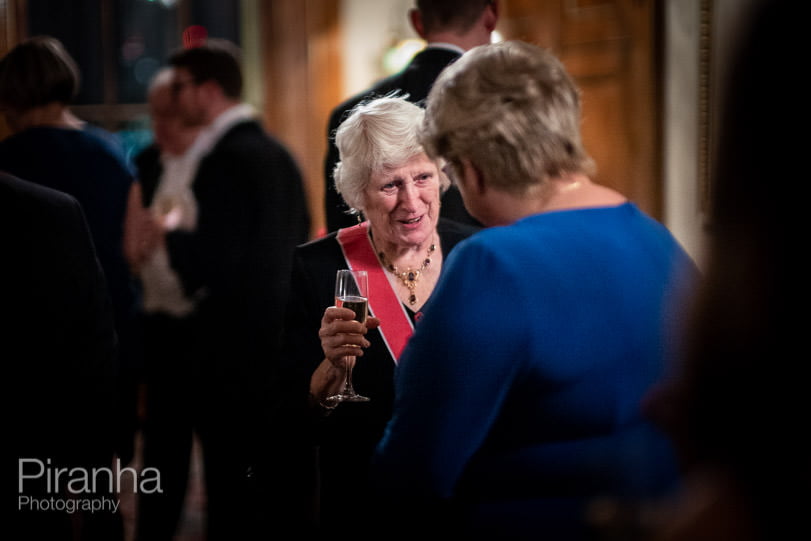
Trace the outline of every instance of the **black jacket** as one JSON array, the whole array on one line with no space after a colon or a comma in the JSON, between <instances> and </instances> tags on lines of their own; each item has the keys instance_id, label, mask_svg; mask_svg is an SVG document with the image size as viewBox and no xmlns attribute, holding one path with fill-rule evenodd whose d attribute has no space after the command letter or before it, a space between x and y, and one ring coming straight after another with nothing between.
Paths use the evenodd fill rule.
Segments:
<instances>
[{"instance_id":1,"label":"black jacket","mask_svg":"<svg viewBox=\"0 0 811 541\"><path fill-rule=\"evenodd\" d=\"M112 416L116 336L111 302L83 212L77 200L64 193L0 173L0 241L3 247L3 263L0 267L0 282L4 287L0 333L5 384L3 394L10 427L4 438L6 448L10 448L17 469L19 459L40 460L46 469L109 467L112 463L115 425ZM31 512L24 507L15 513L15 520L27 539L71 538L71 515L63 512ZM63 493L48 491L44 475L39 479L25 479L20 495L34 498L63 497ZM36 474L40 466L25 462L27 475Z\"/></svg>"}]
</instances>

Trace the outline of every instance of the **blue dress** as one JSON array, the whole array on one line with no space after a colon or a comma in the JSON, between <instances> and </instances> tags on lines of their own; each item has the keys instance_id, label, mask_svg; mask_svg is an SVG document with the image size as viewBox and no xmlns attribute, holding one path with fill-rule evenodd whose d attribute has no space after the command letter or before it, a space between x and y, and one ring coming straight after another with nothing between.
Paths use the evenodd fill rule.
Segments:
<instances>
[{"instance_id":1,"label":"blue dress","mask_svg":"<svg viewBox=\"0 0 811 541\"><path fill-rule=\"evenodd\" d=\"M669 331L678 302L696 276L695 266L668 231L629 202L618 206L548 212L527 217L511 225L487 229L459 244L446 262L445 272L426 307L396 371L394 414L376 451L373 474L381 495L401 503L453 501L459 522L474 532L521 538L578 539L587 535L587 506L601 497L634 501L661 496L672 490L677 479L676 460L667 438L642 417L640 404L645 394L665 373Z\"/></svg>"}]
</instances>

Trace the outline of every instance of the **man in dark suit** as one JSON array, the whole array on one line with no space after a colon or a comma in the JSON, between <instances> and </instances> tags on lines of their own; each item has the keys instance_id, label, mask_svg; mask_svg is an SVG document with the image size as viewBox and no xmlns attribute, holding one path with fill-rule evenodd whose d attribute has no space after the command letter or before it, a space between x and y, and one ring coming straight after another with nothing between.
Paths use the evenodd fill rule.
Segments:
<instances>
[{"instance_id":1,"label":"man in dark suit","mask_svg":"<svg viewBox=\"0 0 811 541\"><path fill-rule=\"evenodd\" d=\"M19 497L13 530L19 539L122 539L123 533L120 517L111 509L97 513L69 512L57 508L75 499L96 500L118 498L101 487L83 492L75 496L65 492L66 479L61 484L47 481L56 468L74 472L113 467L115 428L112 413L116 340L112 308L105 281L82 209L72 196L0 172L0 241L3 247L3 263L0 267L0 283L4 284L3 311L0 338L5 375L4 396L11 430L4 435L4 446L10 447L18 469Z\"/></svg>"},{"instance_id":2,"label":"man in dark suit","mask_svg":"<svg viewBox=\"0 0 811 541\"><path fill-rule=\"evenodd\" d=\"M409 101L422 105L435 79L444 68L472 47L489 43L498 19L498 0L417 0L415 9L409 10L410 21L417 34L427 42L427 47L415 56L404 70L377 82L371 87L341 103L331 113L327 132L328 150L325 160L325 206L327 230L331 231L356 224L356 218L346 213L348 208L334 188L333 172L339 156L334 140L335 130L356 105L371 98L384 96L394 92L407 96ZM457 188L453 186L442 196L441 216L474 225L481 225L466 211Z\"/></svg>"},{"instance_id":3,"label":"man in dark suit","mask_svg":"<svg viewBox=\"0 0 811 541\"><path fill-rule=\"evenodd\" d=\"M208 539L253 539L261 527L261 513L273 511L261 499L272 492L272 486L256 487L257 482L265 479L262 461L271 460L267 446L273 444L270 424L273 395L271 374L287 298L294 247L308 239L309 221L300 172L289 151L263 130L249 105L241 103L242 77L238 48L222 40L209 40L202 45L177 52L169 60L174 73L171 85L178 114L186 124L203 128L192 146L201 158L191 183L195 216L180 216L181 227L174 229L165 220L163 237L171 266L176 273L187 297L194 300L193 327L183 357L190 360L189 379L195 382L196 430L202 447L206 487ZM161 502L145 500L139 527L142 540L172 539L174 522L160 532L149 516L163 512ZM149 432L145 431L144 465L149 466ZM147 402L147 423L151 411Z\"/></svg>"}]
</instances>

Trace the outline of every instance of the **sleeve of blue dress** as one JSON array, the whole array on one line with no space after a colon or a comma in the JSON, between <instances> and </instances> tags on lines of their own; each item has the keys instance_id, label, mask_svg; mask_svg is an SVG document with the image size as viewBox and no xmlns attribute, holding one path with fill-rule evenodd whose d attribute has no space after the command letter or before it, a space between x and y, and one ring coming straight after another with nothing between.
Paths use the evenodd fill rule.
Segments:
<instances>
[{"instance_id":1,"label":"sleeve of blue dress","mask_svg":"<svg viewBox=\"0 0 811 541\"><path fill-rule=\"evenodd\" d=\"M394 414L377 449L372 473L375 484L384 494L404 498L440 500L450 497L467 462L484 441L513 382L521 370L515 351L522 348L522 338L510 323L520 316L521 306L504 306L505 292L515 291L517 272L498 260L497 253L475 237L457 246L447 261L442 277L424 311L424 315L400 360L396 374Z\"/></svg>"}]
</instances>

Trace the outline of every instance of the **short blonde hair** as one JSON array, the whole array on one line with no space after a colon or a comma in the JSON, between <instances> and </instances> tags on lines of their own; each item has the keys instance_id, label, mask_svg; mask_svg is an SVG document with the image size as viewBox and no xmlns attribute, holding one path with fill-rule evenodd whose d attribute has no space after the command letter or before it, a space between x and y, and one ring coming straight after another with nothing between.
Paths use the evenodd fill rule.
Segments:
<instances>
[{"instance_id":1,"label":"short blonde hair","mask_svg":"<svg viewBox=\"0 0 811 541\"><path fill-rule=\"evenodd\" d=\"M356 106L336 131L335 141L340 157L333 174L336 189L353 212L357 212L365 207L364 194L374 173L403 164L415 156L426 153L417 136L425 114L423 109L401 97L391 95L362 103ZM444 191L451 183L440 171L440 188Z\"/></svg>"},{"instance_id":2,"label":"short blonde hair","mask_svg":"<svg viewBox=\"0 0 811 541\"><path fill-rule=\"evenodd\" d=\"M519 194L551 177L578 172L594 174L594 164L582 145L580 133L580 102L579 91L559 60L549 51L519 40L474 47L440 74L428 97L426 114L420 135L421 140L430 156L440 156L452 162L466 159L480 170L488 184L504 191Z\"/></svg>"}]
</instances>

